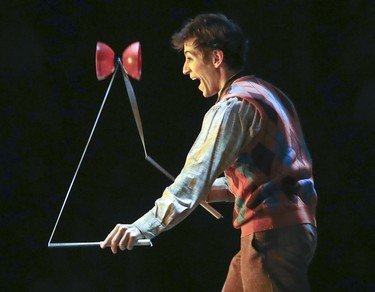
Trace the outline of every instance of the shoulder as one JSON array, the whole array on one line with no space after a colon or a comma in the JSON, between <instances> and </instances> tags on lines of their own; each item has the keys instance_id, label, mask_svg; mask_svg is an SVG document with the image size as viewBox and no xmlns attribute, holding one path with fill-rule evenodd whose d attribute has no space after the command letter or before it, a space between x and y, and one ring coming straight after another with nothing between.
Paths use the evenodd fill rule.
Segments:
<instances>
[{"instance_id":1,"label":"shoulder","mask_svg":"<svg viewBox=\"0 0 375 292\"><path fill-rule=\"evenodd\" d=\"M235 96L229 96L226 98L219 100L212 108L226 112L244 110L248 110L254 108L254 104L249 99L243 98L244 97L233 95Z\"/></svg>"},{"instance_id":2,"label":"shoulder","mask_svg":"<svg viewBox=\"0 0 375 292\"><path fill-rule=\"evenodd\" d=\"M257 79L252 75L250 76L244 76L237 79L233 81L230 85L223 93L220 97L220 100L226 100L235 97L240 98L248 102L251 102L257 99L261 98L264 93L264 87L258 84Z\"/></svg>"},{"instance_id":3,"label":"shoulder","mask_svg":"<svg viewBox=\"0 0 375 292\"><path fill-rule=\"evenodd\" d=\"M208 111L205 118L209 120L223 121L234 120L242 121L244 122L248 120L253 120L254 116L258 116L258 110L255 104L244 99L240 97L233 96L219 101Z\"/></svg>"}]
</instances>

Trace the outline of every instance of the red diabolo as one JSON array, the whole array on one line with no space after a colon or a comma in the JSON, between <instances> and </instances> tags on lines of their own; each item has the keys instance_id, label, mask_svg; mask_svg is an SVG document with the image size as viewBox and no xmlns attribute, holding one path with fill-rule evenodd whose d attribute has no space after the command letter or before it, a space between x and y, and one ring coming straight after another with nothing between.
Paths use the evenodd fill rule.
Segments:
<instances>
[{"instance_id":1,"label":"red diabolo","mask_svg":"<svg viewBox=\"0 0 375 292\"><path fill-rule=\"evenodd\" d=\"M134 42L125 49L122 55L122 60L123 66L128 75L137 80L140 80L141 75L142 61L141 51L141 47L139 42Z\"/></svg>"},{"instance_id":2,"label":"red diabolo","mask_svg":"<svg viewBox=\"0 0 375 292\"><path fill-rule=\"evenodd\" d=\"M101 42L97 42L96 51L96 56L95 60L96 64L96 75L98 80L104 80L114 72L115 68L115 55L113 50L106 44ZM122 65L127 74L131 77L137 80L140 80L142 63L141 47L139 42L135 42L130 45L123 51L122 58Z\"/></svg>"},{"instance_id":3,"label":"red diabolo","mask_svg":"<svg viewBox=\"0 0 375 292\"><path fill-rule=\"evenodd\" d=\"M96 65L96 75L98 80L103 80L112 74L114 70L114 56L115 56L114 52L109 46L104 43L100 42L97 42L96 51L96 59L95 57Z\"/></svg>"}]
</instances>

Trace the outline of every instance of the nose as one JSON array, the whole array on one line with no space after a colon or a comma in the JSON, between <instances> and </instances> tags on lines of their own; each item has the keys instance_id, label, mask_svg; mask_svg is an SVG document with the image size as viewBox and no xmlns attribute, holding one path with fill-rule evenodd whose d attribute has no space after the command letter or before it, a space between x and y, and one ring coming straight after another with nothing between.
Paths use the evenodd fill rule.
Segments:
<instances>
[{"instance_id":1,"label":"nose","mask_svg":"<svg viewBox=\"0 0 375 292\"><path fill-rule=\"evenodd\" d=\"M184 75L188 75L190 73L190 69L185 60L183 67L183 70L182 71Z\"/></svg>"}]
</instances>

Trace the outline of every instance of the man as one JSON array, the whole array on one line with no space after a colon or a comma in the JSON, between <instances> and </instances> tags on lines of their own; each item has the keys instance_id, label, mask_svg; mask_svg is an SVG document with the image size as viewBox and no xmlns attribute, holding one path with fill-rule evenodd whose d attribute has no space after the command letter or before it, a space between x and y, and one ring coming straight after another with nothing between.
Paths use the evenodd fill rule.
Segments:
<instances>
[{"instance_id":1,"label":"man","mask_svg":"<svg viewBox=\"0 0 375 292\"><path fill-rule=\"evenodd\" d=\"M190 79L199 81L199 89L205 97L218 96L217 102L205 115L201 131L187 156L185 165L173 184L166 188L151 210L132 224L118 224L102 243L102 248L110 244L113 254L119 249L132 249L136 239L146 238L150 239L171 228L188 216L203 199L209 202L223 201L234 202L233 226L241 230L241 249L231 262L223 291L309 291L307 271L316 247L316 228L315 211L317 199L312 176L312 162L305 144L297 114L293 105L286 95L277 88L254 76L243 74L247 50L247 42L240 28L232 21L220 14L202 14L191 20L177 33L172 36L172 45L178 50L183 50L185 58L182 74L189 75ZM225 177L219 177L224 171Z\"/></svg>"}]
</instances>

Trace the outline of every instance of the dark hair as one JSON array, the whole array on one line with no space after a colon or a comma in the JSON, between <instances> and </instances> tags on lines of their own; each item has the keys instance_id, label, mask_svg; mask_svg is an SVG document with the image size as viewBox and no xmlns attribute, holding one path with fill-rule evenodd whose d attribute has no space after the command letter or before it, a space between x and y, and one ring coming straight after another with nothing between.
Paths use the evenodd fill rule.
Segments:
<instances>
[{"instance_id":1,"label":"dark hair","mask_svg":"<svg viewBox=\"0 0 375 292\"><path fill-rule=\"evenodd\" d=\"M173 48L179 51L182 51L184 46L184 42L189 39L194 38L196 47L203 52L204 57L207 57L209 52L216 49L222 50L224 54L224 63L231 69L243 69L246 63L248 42L243 33L241 28L233 21L221 14L200 14L186 23L179 32L176 32L172 37L172 44Z\"/></svg>"}]
</instances>

